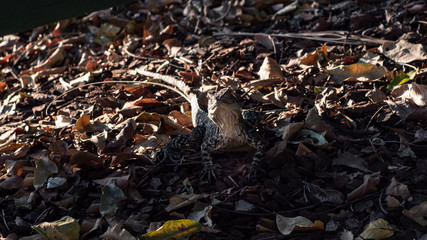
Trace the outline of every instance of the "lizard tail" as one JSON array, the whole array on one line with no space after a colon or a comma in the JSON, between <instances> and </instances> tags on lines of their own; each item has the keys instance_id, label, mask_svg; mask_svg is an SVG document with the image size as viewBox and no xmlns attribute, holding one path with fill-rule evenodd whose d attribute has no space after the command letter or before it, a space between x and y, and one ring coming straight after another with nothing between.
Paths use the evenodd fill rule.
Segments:
<instances>
[{"instance_id":1,"label":"lizard tail","mask_svg":"<svg viewBox=\"0 0 427 240\"><path fill-rule=\"evenodd\" d=\"M151 78L160 80L170 85L175 87L174 91L175 91L184 97L187 101L191 103L191 99L190 94L191 96L191 90L189 86L184 82L171 76L165 75L160 74L143 70L140 68L136 68L136 72L144 76L151 77Z\"/></svg>"},{"instance_id":2,"label":"lizard tail","mask_svg":"<svg viewBox=\"0 0 427 240\"><path fill-rule=\"evenodd\" d=\"M195 93L191 92L191 88L184 82L171 76L159 74L157 73L146 71L140 68L136 68L136 72L144 76L151 77L151 78L160 80L174 87L173 88L169 87L168 88L176 92L186 99L190 103L192 111L192 115L193 125L196 126L200 125L200 121L205 121L205 118L207 118L207 114L203 111L201 109L198 102L198 99Z\"/></svg>"}]
</instances>

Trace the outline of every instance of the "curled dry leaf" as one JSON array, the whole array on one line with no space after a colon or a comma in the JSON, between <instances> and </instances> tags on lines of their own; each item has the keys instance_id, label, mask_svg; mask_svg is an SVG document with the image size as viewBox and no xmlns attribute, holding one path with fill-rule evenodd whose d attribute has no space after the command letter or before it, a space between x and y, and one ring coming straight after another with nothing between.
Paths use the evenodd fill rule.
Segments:
<instances>
[{"instance_id":1,"label":"curled dry leaf","mask_svg":"<svg viewBox=\"0 0 427 240\"><path fill-rule=\"evenodd\" d=\"M393 89L393 90L390 94L396 99L400 99L404 101L408 100L413 102L419 107L423 107L427 106L427 85L419 84L413 82L410 84L405 84L397 87Z\"/></svg>"},{"instance_id":2,"label":"curled dry leaf","mask_svg":"<svg viewBox=\"0 0 427 240\"><path fill-rule=\"evenodd\" d=\"M420 121L427 121L427 108L421 108L414 105L409 102L398 100L386 100L385 102L387 103L393 112L394 113L399 116L402 120L407 121L413 120Z\"/></svg>"},{"instance_id":3,"label":"curled dry leaf","mask_svg":"<svg viewBox=\"0 0 427 240\"><path fill-rule=\"evenodd\" d=\"M134 133L136 129L136 124L134 119L129 119L124 122L120 124L119 124L118 128L122 130L116 135L114 139L109 142L106 146L107 149L110 148L122 147L125 146L126 142L134 137Z\"/></svg>"},{"instance_id":4,"label":"curled dry leaf","mask_svg":"<svg viewBox=\"0 0 427 240\"><path fill-rule=\"evenodd\" d=\"M270 79L283 78L283 76L280 65L273 59L272 58L266 57L263 62L258 73L258 76L259 74L261 80L266 79Z\"/></svg>"},{"instance_id":5,"label":"curled dry leaf","mask_svg":"<svg viewBox=\"0 0 427 240\"><path fill-rule=\"evenodd\" d=\"M211 205L203 204L199 202L196 202L193 208L191 213L188 215L188 219L198 222L199 222L203 217L205 221L207 226L212 227L213 225L212 218L211 220L212 211L213 207Z\"/></svg>"},{"instance_id":6,"label":"curled dry leaf","mask_svg":"<svg viewBox=\"0 0 427 240\"><path fill-rule=\"evenodd\" d=\"M279 107L282 108L286 108L286 105L288 101L288 97L285 91L287 90L283 88L280 89L274 88L274 91L270 93L263 96L263 99L267 100Z\"/></svg>"},{"instance_id":7,"label":"curled dry leaf","mask_svg":"<svg viewBox=\"0 0 427 240\"><path fill-rule=\"evenodd\" d=\"M402 39L401 39L395 43L387 42L382 46L383 54L394 61L401 64L408 63L417 60L427 60L427 54L422 44L414 44Z\"/></svg>"},{"instance_id":8,"label":"curled dry leaf","mask_svg":"<svg viewBox=\"0 0 427 240\"><path fill-rule=\"evenodd\" d=\"M426 227L427 226L427 222L426 218L427 214L427 201L421 203L420 204L415 206L408 210L404 209L403 212L403 214L419 224L424 227Z\"/></svg>"},{"instance_id":9,"label":"curled dry leaf","mask_svg":"<svg viewBox=\"0 0 427 240\"><path fill-rule=\"evenodd\" d=\"M377 187L376 187L380 181L380 172L376 172L372 174L366 174L364 177L364 181L361 186L351 192L352 193L347 194L347 200L350 201L364 196L367 194L377 191Z\"/></svg>"},{"instance_id":10,"label":"curled dry leaf","mask_svg":"<svg viewBox=\"0 0 427 240\"><path fill-rule=\"evenodd\" d=\"M93 127L93 126L90 121L90 116L86 115L82 115L76 122L76 129L81 133L88 132L92 132L96 130Z\"/></svg>"}]
</instances>

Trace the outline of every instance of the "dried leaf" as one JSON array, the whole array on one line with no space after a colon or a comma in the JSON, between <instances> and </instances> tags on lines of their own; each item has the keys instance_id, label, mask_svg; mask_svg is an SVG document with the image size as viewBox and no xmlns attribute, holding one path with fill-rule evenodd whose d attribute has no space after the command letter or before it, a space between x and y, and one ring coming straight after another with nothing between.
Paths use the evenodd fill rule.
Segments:
<instances>
[{"instance_id":1,"label":"dried leaf","mask_svg":"<svg viewBox=\"0 0 427 240\"><path fill-rule=\"evenodd\" d=\"M137 240L137 238L131 235L126 229L122 229L121 226L121 224L116 224L113 226L109 226L106 232L101 235L100 238L104 239L115 240Z\"/></svg>"},{"instance_id":2,"label":"dried leaf","mask_svg":"<svg viewBox=\"0 0 427 240\"><path fill-rule=\"evenodd\" d=\"M337 84L342 84L346 79L351 78L355 79L359 81L371 81L376 80L384 76L388 76L389 74L387 70L383 67L369 64L357 63L349 65L343 65L336 67L328 69L327 72L332 75Z\"/></svg>"},{"instance_id":3,"label":"dried leaf","mask_svg":"<svg viewBox=\"0 0 427 240\"><path fill-rule=\"evenodd\" d=\"M408 210L404 209L403 212L403 214L419 224L424 227L426 227L427 226L427 222L426 218L427 214L427 201L421 203L420 204L415 206Z\"/></svg>"},{"instance_id":4,"label":"dried leaf","mask_svg":"<svg viewBox=\"0 0 427 240\"><path fill-rule=\"evenodd\" d=\"M89 167L90 168L94 168L101 164L102 162L100 158L96 155L92 153L88 152L78 151L71 156L70 160L69 165L71 168L76 167L85 168Z\"/></svg>"},{"instance_id":5,"label":"dried leaf","mask_svg":"<svg viewBox=\"0 0 427 240\"><path fill-rule=\"evenodd\" d=\"M270 79L283 78L283 76L280 65L273 59L268 57L266 57L263 62L258 73L258 74L260 77L260 79Z\"/></svg>"},{"instance_id":6,"label":"dried leaf","mask_svg":"<svg viewBox=\"0 0 427 240\"><path fill-rule=\"evenodd\" d=\"M316 220L314 224L311 220L301 216L290 218L282 216L283 215L276 214L276 223L279 230L283 235L288 235L294 230L299 231L318 230L322 230L324 229L324 225L322 221Z\"/></svg>"},{"instance_id":7,"label":"dried leaf","mask_svg":"<svg viewBox=\"0 0 427 240\"><path fill-rule=\"evenodd\" d=\"M387 221L381 218L380 218L370 222L366 227L365 225L364 231L359 235L364 239L373 239L378 240L387 238L393 236L394 232L393 228L391 227Z\"/></svg>"},{"instance_id":8,"label":"dried leaf","mask_svg":"<svg viewBox=\"0 0 427 240\"><path fill-rule=\"evenodd\" d=\"M110 183L102 188L102 192L101 199L100 208L99 210L102 216L109 215L113 217L118 209L118 203L123 200L127 198L126 197L124 193L121 189L121 188L117 187L114 180L113 179Z\"/></svg>"},{"instance_id":9,"label":"dried leaf","mask_svg":"<svg viewBox=\"0 0 427 240\"><path fill-rule=\"evenodd\" d=\"M414 82L410 84L405 84L395 88L391 93L391 97L392 96L396 99L400 99L405 102L407 100L409 100L413 102L419 107L423 107L427 106L427 85L418 84Z\"/></svg>"},{"instance_id":10,"label":"dried leaf","mask_svg":"<svg viewBox=\"0 0 427 240\"><path fill-rule=\"evenodd\" d=\"M126 143L128 140L133 138L134 137L134 133L136 129L136 124L134 119L129 119L124 122L117 127L121 129L120 133L116 135L116 137L109 142L106 146L107 150L109 148L124 147Z\"/></svg>"},{"instance_id":11,"label":"dried leaf","mask_svg":"<svg viewBox=\"0 0 427 240\"><path fill-rule=\"evenodd\" d=\"M56 164L52 161L48 159L46 154L46 156L36 161L36 167L34 171L34 178L33 185L35 189L37 189L43 186L48 177L54 174L58 173L58 168Z\"/></svg>"},{"instance_id":12,"label":"dried leaf","mask_svg":"<svg viewBox=\"0 0 427 240\"><path fill-rule=\"evenodd\" d=\"M187 195L181 194L182 195L178 195L172 196L169 200L169 204L166 208L165 210L168 212L170 212L180 208L185 207L194 203L198 200L202 198L205 198L211 196L208 194L191 194Z\"/></svg>"},{"instance_id":13,"label":"dried leaf","mask_svg":"<svg viewBox=\"0 0 427 240\"><path fill-rule=\"evenodd\" d=\"M412 62L416 60L426 60L427 58L427 54L422 44L414 44L402 39L395 43L387 43L382 46L383 54L394 61L401 64L408 63Z\"/></svg>"},{"instance_id":14,"label":"dried leaf","mask_svg":"<svg viewBox=\"0 0 427 240\"><path fill-rule=\"evenodd\" d=\"M32 228L47 239L50 240L58 239L71 240L78 240L79 236L80 226L77 220L69 216L66 216L56 221L50 222L45 222L37 225L33 225Z\"/></svg>"},{"instance_id":15,"label":"dried leaf","mask_svg":"<svg viewBox=\"0 0 427 240\"><path fill-rule=\"evenodd\" d=\"M366 174L364 177L364 181L361 186L351 192L352 193L347 194L347 200L350 201L364 196L369 193L371 193L377 191L377 187L375 187L379 184L380 180L380 172L376 172L372 174Z\"/></svg>"},{"instance_id":16,"label":"dried leaf","mask_svg":"<svg viewBox=\"0 0 427 240\"><path fill-rule=\"evenodd\" d=\"M400 197L405 200L409 198L411 195L409 191L408 186L399 182L393 177L390 184L387 187L385 193L388 195L397 196L395 197Z\"/></svg>"},{"instance_id":17,"label":"dried leaf","mask_svg":"<svg viewBox=\"0 0 427 240\"><path fill-rule=\"evenodd\" d=\"M368 163L362 158L347 151L345 152L333 160L332 165L340 165L349 167L361 170L365 172L370 173L371 171L366 167L368 167Z\"/></svg>"}]
</instances>

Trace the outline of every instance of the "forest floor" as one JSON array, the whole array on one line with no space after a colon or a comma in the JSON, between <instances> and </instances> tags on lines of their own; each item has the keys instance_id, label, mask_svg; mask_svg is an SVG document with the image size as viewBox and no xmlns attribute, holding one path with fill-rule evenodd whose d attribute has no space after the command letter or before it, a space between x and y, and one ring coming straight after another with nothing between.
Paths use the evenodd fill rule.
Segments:
<instances>
[{"instance_id":1,"label":"forest floor","mask_svg":"<svg viewBox=\"0 0 427 240\"><path fill-rule=\"evenodd\" d=\"M344 1L325 0L313 1L268 0L242 1L160 1L151 0L96 12L1 38L0 47L0 174L0 233L3 239L95 239L290 239L427 239L427 6L425 1L370 0ZM214 155L216 182L199 177L203 166L197 144L183 148L181 162L166 162L158 166L153 164L154 155L173 137L191 132L192 126L188 103L173 90L140 82L150 79L137 73L137 68L181 79L198 93L201 105L206 106L206 92L229 87L243 109L259 112L254 128L268 143L260 173L248 178L242 173L252 159L255 151L223 153Z\"/></svg>"}]
</instances>

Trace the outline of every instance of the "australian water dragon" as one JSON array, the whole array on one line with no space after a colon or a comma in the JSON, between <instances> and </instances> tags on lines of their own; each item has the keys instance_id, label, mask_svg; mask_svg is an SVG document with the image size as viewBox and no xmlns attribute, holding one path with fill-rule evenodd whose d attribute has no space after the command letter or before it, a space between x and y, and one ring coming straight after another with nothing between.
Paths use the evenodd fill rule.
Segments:
<instances>
[{"instance_id":1,"label":"australian water dragon","mask_svg":"<svg viewBox=\"0 0 427 240\"><path fill-rule=\"evenodd\" d=\"M252 147L256 150L252 163L245 173L249 176L257 170L264 156L265 148L265 142L262 137L254 131L249 131L249 126L245 121L240 107L236 99L227 87L217 92L212 92L208 93L208 106L205 112L200 106L196 94L192 92L189 86L182 81L170 76L158 74L140 69L135 69L139 74L166 82L168 84L176 87L177 92L179 93L190 102L192 114L192 120L194 128L190 134L176 137L167 143L160 152L157 157L160 162L168 160L178 161L181 157L179 151L183 146L191 142L201 143L201 153L204 166L201 177L207 176L208 179L215 178L214 167L211 154L228 152L248 145Z\"/></svg>"}]
</instances>

